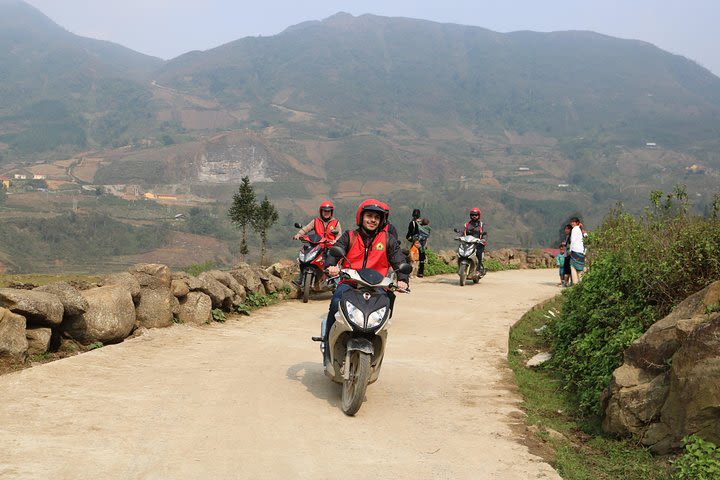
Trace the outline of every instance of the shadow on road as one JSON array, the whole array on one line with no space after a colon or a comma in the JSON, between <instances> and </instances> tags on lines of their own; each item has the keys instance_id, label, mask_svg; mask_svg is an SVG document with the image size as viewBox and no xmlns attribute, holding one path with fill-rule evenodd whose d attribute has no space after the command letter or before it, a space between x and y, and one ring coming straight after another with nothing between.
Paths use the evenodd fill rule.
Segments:
<instances>
[{"instance_id":1,"label":"shadow on road","mask_svg":"<svg viewBox=\"0 0 720 480\"><path fill-rule=\"evenodd\" d=\"M338 408L340 404L340 387L325 376L321 362L303 362L289 367L287 371L287 378L293 381L297 381L303 384L309 392L319 399L325 400L331 405Z\"/></svg>"}]
</instances>

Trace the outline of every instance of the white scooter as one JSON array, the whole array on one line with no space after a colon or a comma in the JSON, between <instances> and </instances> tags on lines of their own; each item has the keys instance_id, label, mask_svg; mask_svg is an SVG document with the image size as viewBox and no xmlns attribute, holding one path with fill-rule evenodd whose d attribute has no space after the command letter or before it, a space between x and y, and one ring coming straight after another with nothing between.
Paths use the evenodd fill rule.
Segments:
<instances>
[{"instance_id":1,"label":"white scooter","mask_svg":"<svg viewBox=\"0 0 720 480\"><path fill-rule=\"evenodd\" d=\"M324 354L325 374L335 382L342 384L342 411L351 417L358 411L364 399L367 385L377 380L383 360L387 337L387 329L392 312L392 303L388 293L397 290L395 273L411 274L412 265L402 263L396 271L391 271L386 277L374 269L342 269L339 274L342 282L353 287L342 294L334 322L329 332L327 350ZM330 254L336 258L344 258L345 252L339 247L335 246L330 249ZM316 341L322 341L322 337L312 337Z\"/></svg>"},{"instance_id":2,"label":"white scooter","mask_svg":"<svg viewBox=\"0 0 720 480\"><path fill-rule=\"evenodd\" d=\"M476 251L479 245L485 245L486 241L470 235L462 235L454 239L459 242L457 255L459 282L460 286L464 286L469 277L474 283L478 283L480 279L484 276L486 272L484 268L480 268L476 263ZM460 233L456 228L455 232Z\"/></svg>"}]
</instances>

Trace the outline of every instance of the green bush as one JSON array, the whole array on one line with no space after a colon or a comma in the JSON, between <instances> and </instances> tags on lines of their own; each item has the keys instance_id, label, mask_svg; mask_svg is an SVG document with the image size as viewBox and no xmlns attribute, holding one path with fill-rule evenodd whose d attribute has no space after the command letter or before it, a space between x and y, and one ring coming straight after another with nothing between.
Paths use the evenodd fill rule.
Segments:
<instances>
[{"instance_id":1,"label":"green bush","mask_svg":"<svg viewBox=\"0 0 720 480\"><path fill-rule=\"evenodd\" d=\"M455 265L449 265L444 262L436 253L428 249L426 251L426 261L424 273L425 276L430 276L443 274L454 273L456 269Z\"/></svg>"},{"instance_id":2,"label":"green bush","mask_svg":"<svg viewBox=\"0 0 720 480\"><path fill-rule=\"evenodd\" d=\"M688 296L720 278L720 220L687 215L686 209L655 208L639 219L618 208L607 217L601 226L588 240L588 270L581 283L565 291L562 313L550 326L553 342L554 364L562 374L569 389L577 393L578 405L585 413L600 414L600 395L609 382L613 370L622 364L623 351L651 325L668 313L672 307Z\"/></svg>"},{"instance_id":3,"label":"green bush","mask_svg":"<svg viewBox=\"0 0 720 480\"><path fill-rule=\"evenodd\" d=\"M181 268L181 270L193 276L196 276L203 272L211 270L215 268L214 262L211 260L206 261L206 262L198 264L194 264Z\"/></svg>"},{"instance_id":4,"label":"green bush","mask_svg":"<svg viewBox=\"0 0 720 480\"><path fill-rule=\"evenodd\" d=\"M501 263L498 259L486 258L482 261L487 271L493 272L498 271L510 270L517 269L517 265L505 264Z\"/></svg>"},{"instance_id":5,"label":"green bush","mask_svg":"<svg viewBox=\"0 0 720 480\"><path fill-rule=\"evenodd\" d=\"M673 476L673 480L714 480L720 478L720 449L711 442L705 440L695 435L683 438L684 454L672 463L676 470Z\"/></svg>"},{"instance_id":6,"label":"green bush","mask_svg":"<svg viewBox=\"0 0 720 480\"><path fill-rule=\"evenodd\" d=\"M222 323L226 322L226 317L224 312L221 308L216 308L211 311L212 319L217 322Z\"/></svg>"}]
</instances>

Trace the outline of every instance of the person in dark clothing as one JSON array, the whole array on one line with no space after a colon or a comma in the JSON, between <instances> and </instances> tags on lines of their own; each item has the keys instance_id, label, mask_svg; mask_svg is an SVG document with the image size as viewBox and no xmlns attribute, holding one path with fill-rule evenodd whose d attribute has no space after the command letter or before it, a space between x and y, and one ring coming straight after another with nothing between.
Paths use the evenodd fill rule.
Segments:
<instances>
[{"instance_id":1,"label":"person in dark clothing","mask_svg":"<svg viewBox=\"0 0 720 480\"><path fill-rule=\"evenodd\" d=\"M362 202L358 208L356 216L357 229L352 231L345 231L337 241L335 245L342 248L346 253L346 259L338 259L330 255L326 258L325 266L330 276L337 276L341 268L338 264L342 261L342 268L349 268L357 270L364 268L372 268L384 275L388 274L390 268L396 269L407 260L401 251L398 239L386 230L388 206L377 200L369 199ZM335 320L339 302L343 292L352 287L341 283L337 288L330 303L328 315L323 326L322 336L324 339L322 348L324 349L330 329ZM408 278L407 274L397 273L397 280L398 288L405 291L408 287ZM391 295L391 309L393 298Z\"/></svg>"},{"instance_id":2,"label":"person in dark clothing","mask_svg":"<svg viewBox=\"0 0 720 480\"><path fill-rule=\"evenodd\" d=\"M418 230L420 222L421 212L419 209L414 209L412 213L412 218L408 226L408 230L405 237L411 245L414 241L418 235Z\"/></svg>"},{"instance_id":3,"label":"person in dark clothing","mask_svg":"<svg viewBox=\"0 0 720 480\"><path fill-rule=\"evenodd\" d=\"M429 235L429 228L424 228L423 220L429 224L429 220L420 218L421 213L419 209L414 209L412 213L412 219L409 223L406 238L412 247L415 241L419 241L420 244L418 249L419 261L417 276L422 278L424 275L424 270L426 262L426 248Z\"/></svg>"},{"instance_id":4,"label":"person in dark clothing","mask_svg":"<svg viewBox=\"0 0 720 480\"><path fill-rule=\"evenodd\" d=\"M484 223L481 219L482 213L480 209L475 207L470 210L470 220L465 224L464 231L464 235L470 235L483 240L483 243L478 244L476 251L477 258L478 272L485 274L485 268L483 264L483 259L484 251L487 239L487 229Z\"/></svg>"}]
</instances>

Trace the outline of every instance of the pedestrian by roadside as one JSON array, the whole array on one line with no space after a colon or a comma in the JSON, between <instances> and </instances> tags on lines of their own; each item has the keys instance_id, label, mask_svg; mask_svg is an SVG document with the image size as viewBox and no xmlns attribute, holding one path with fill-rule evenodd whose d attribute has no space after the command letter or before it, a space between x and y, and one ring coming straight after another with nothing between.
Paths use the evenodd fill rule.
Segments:
<instances>
[{"instance_id":1,"label":"pedestrian by roadside","mask_svg":"<svg viewBox=\"0 0 720 480\"><path fill-rule=\"evenodd\" d=\"M419 258L418 277L423 277L427 258L427 246L431 230L428 218L423 218L419 221L417 238L419 244L418 248Z\"/></svg>"},{"instance_id":2,"label":"pedestrian by roadside","mask_svg":"<svg viewBox=\"0 0 720 480\"><path fill-rule=\"evenodd\" d=\"M573 217L570 222L572 228L570 236L570 256L571 274L573 283L576 284L581 280L585 267L585 252L584 239L587 235L583 228L583 224L578 217Z\"/></svg>"},{"instance_id":3,"label":"pedestrian by roadside","mask_svg":"<svg viewBox=\"0 0 720 480\"><path fill-rule=\"evenodd\" d=\"M563 287L567 287L567 283L566 283L564 270L566 246L565 242L562 242L559 247L559 251L556 257L556 263L559 269L560 284L559 285Z\"/></svg>"}]
</instances>

